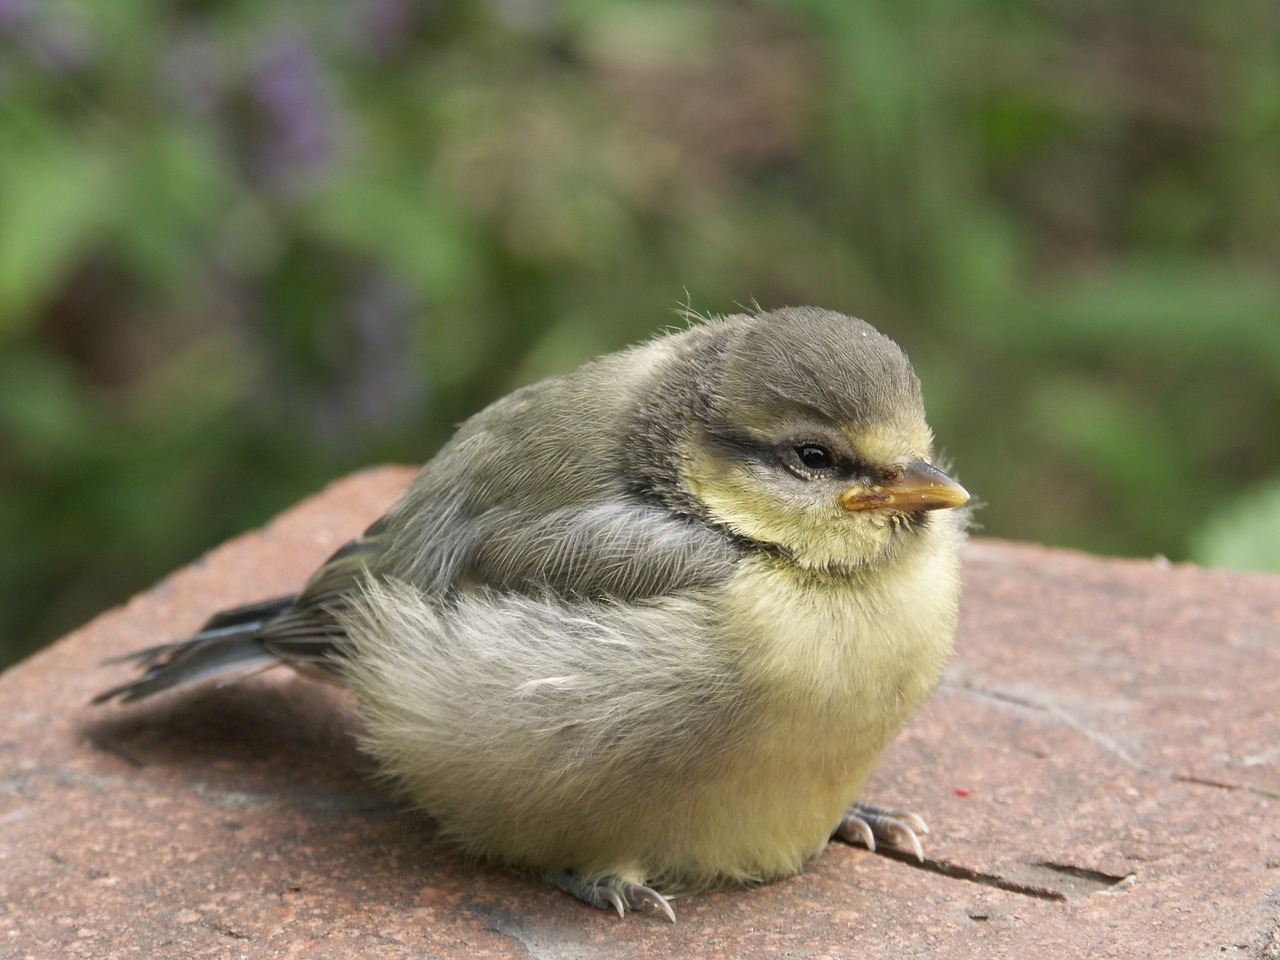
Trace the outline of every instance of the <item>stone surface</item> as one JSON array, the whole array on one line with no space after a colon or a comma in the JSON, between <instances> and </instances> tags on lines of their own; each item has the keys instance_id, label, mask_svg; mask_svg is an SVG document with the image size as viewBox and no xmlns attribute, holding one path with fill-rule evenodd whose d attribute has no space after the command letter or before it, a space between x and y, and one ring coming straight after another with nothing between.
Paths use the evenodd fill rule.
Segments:
<instances>
[{"instance_id":1,"label":"stone surface","mask_svg":"<svg viewBox=\"0 0 1280 960\"><path fill-rule=\"evenodd\" d=\"M1280 580L976 540L967 548L965 601L956 658L939 693L889 751L867 794L927 815L926 864L834 844L796 878L759 889L678 900L675 926L650 911L620 918L586 908L535 880L460 861L423 818L385 798L350 735L355 726L341 691L278 670L223 687L207 686L128 708L87 706L88 698L130 671L99 661L188 632L214 609L293 591L316 564L394 501L410 472L392 467L349 477L260 530L223 546L0 677L0 957L807 957L1280 957Z\"/></svg>"}]
</instances>

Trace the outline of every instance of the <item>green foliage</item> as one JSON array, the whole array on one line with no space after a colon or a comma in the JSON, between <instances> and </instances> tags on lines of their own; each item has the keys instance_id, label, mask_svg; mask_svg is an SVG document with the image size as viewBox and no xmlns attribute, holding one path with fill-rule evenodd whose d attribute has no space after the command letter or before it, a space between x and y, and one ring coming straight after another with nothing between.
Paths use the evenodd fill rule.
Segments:
<instances>
[{"instance_id":1,"label":"green foliage","mask_svg":"<svg viewBox=\"0 0 1280 960\"><path fill-rule=\"evenodd\" d=\"M1245 494L1227 508L1216 513L1196 534L1191 545L1191 558L1203 564L1243 570L1280 572L1280 483L1274 480Z\"/></svg>"},{"instance_id":2,"label":"green foliage","mask_svg":"<svg viewBox=\"0 0 1280 960\"><path fill-rule=\"evenodd\" d=\"M0 0L0 539L0 660L48 639L245 526L260 522L333 476L373 460L423 460L461 418L508 389L677 323L676 306L721 313L742 304L818 303L867 317L905 344L921 374L938 438L981 500L983 532L1117 552L1234 561L1241 538L1267 511L1249 506L1233 521L1228 495L1280 477L1280 116L1280 25L1265 0L1027 4L987 0L683 0L499 0L173 3Z\"/></svg>"}]
</instances>

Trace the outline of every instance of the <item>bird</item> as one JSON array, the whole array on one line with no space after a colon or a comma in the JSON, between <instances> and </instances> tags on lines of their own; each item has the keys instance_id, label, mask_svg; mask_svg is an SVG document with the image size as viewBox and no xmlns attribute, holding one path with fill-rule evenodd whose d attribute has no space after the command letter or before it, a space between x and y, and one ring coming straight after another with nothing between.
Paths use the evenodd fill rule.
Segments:
<instances>
[{"instance_id":1,"label":"bird","mask_svg":"<svg viewBox=\"0 0 1280 960\"><path fill-rule=\"evenodd\" d=\"M832 840L907 845L921 860L925 820L907 809L874 805L859 796L884 749L932 693L953 650L960 595L960 551L969 521L969 494L936 459L919 380L901 348L863 320L815 307L758 309L719 317L691 317L687 326L516 390L470 417L423 467L391 510L321 565L296 595L222 611L189 637L127 655L142 672L94 700L132 702L209 677L279 664L344 685L355 694L361 745L404 799L430 816L465 855L533 873L589 905L623 914L646 905L676 919L669 900L703 891L752 886L795 874Z\"/></svg>"}]
</instances>

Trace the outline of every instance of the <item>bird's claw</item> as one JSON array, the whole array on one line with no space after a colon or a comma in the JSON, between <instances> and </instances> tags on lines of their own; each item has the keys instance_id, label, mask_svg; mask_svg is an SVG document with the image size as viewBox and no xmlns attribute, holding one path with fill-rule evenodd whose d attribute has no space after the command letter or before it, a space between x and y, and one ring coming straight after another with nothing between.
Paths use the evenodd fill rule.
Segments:
<instances>
[{"instance_id":1,"label":"bird's claw","mask_svg":"<svg viewBox=\"0 0 1280 960\"><path fill-rule=\"evenodd\" d=\"M875 851L877 841L894 845L909 847L920 862L924 861L923 848L918 835L929 833L929 828L923 819L911 811L902 809L887 809L858 801L851 807L837 828L836 835L841 839L851 843L862 842L869 850Z\"/></svg>"},{"instance_id":2,"label":"bird's claw","mask_svg":"<svg viewBox=\"0 0 1280 960\"><path fill-rule=\"evenodd\" d=\"M668 899L657 891L645 885L637 884L624 884L623 893L633 908L638 906L642 902L647 902L663 912L672 923L676 922L676 917Z\"/></svg>"},{"instance_id":3,"label":"bird's claw","mask_svg":"<svg viewBox=\"0 0 1280 960\"><path fill-rule=\"evenodd\" d=\"M614 909L622 918L628 908L635 909L647 902L663 912L672 923L676 922L676 916L667 898L651 887L641 884L625 882L616 888L605 881L587 883L567 872L561 872L551 877L551 882L559 889L572 895L586 904L603 910Z\"/></svg>"}]
</instances>

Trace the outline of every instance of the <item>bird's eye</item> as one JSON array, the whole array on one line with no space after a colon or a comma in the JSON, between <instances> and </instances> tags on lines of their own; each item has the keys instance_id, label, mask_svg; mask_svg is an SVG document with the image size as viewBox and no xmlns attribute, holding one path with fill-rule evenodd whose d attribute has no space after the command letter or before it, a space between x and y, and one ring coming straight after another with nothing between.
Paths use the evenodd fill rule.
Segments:
<instances>
[{"instance_id":1,"label":"bird's eye","mask_svg":"<svg viewBox=\"0 0 1280 960\"><path fill-rule=\"evenodd\" d=\"M805 478L810 478L831 472L836 466L835 457L827 447L813 443L804 443L792 447L785 458L792 471Z\"/></svg>"},{"instance_id":2,"label":"bird's eye","mask_svg":"<svg viewBox=\"0 0 1280 960\"><path fill-rule=\"evenodd\" d=\"M829 451L820 446L812 445L806 445L797 448L797 456L803 465L812 470L823 470L831 467L831 457Z\"/></svg>"}]
</instances>

